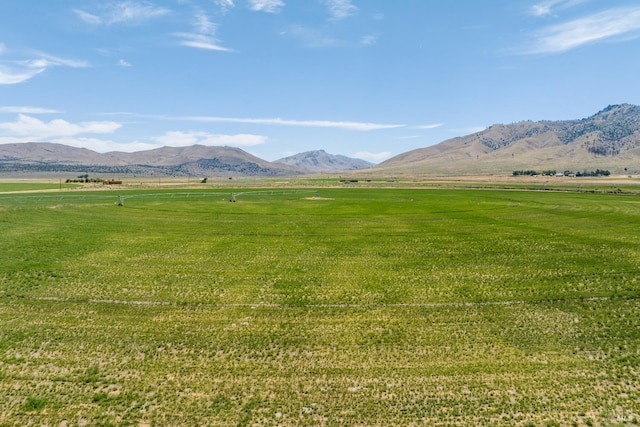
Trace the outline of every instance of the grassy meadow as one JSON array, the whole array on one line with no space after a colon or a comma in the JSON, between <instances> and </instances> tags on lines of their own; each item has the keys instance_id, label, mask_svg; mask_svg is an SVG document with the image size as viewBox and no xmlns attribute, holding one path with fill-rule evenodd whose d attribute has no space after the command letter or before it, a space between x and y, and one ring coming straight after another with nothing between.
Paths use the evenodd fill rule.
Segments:
<instances>
[{"instance_id":1,"label":"grassy meadow","mask_svg":"<svg viewBox=\"0 0 640 427\"><path fill-rule=\"evenodd\" d=\"M117 191L31 195L0 195L0 426L131 425L441 425L504 425L535 426L634 425L640 423L640 203L638 195L509 190L446 189L322 188L318 198L311 192L238 190L235 204L228 190L128 191L121 207Z\"/></svg>"},{"instance_id":2,"label":"grassy meadow","mask_svg":"<svg viewBox=\"0 0 640 427\"><path fill-rule=\"evenodd\" d=\"M9 192L17 192L50 190L54 190L78 188L81 186L79 185L60 182L59 183L47 182L8 182L0 181L0 193Z\"/></svg>"}]
</instances>

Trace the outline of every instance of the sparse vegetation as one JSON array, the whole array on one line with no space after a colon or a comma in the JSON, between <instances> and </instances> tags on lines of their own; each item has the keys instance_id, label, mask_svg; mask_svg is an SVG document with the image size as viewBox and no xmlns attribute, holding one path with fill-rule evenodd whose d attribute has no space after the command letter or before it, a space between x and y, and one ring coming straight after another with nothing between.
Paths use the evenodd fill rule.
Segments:
<instances>
[{"instance_id":1,"label":"sparse vegetation","mask_svg":"<svg viewBox=\"0 0 640 427\"><path fill-rule=\"evenodd\" d=\"M66 179L65 183L100 183L104 181L102 178L95 177L91 178L88 174L85 174L81 175L76 178L72 178Z\"/></svg>"},{"instance_id":2,"label":"sparse vegetation","mask_svg":"<svg viewBox=\"0 0 640 427\"><path fill-rule=\"evenodd\" d=\"M513 176L530 176L539 175L537 174L539 173L534 170L521 170L517 171L513 171Z\"/></svg>"},{"instance_id":3,"label":"sparse vegetation","mask_svg":"<svg viewBox=\"0 0 640 427\"><path fill-rule=\"evenodd\" d=\"M595 193L354 188L322 188L323 200L311 201L291 192L238 193L237 204L213 191L209 197L157 192L116 205L117 193L52 197L0 197L0 425L484 425L605 425L634 422L640 414L640 267L640 217L636 196Z\"/></svg>"},{"instance_id":4,"label":"sparse vegetation","mask_svg":"<svg viewBox=\"0 0 640 427\"><path fill-rule=\"evenodd\" d=\"M37 182L0 182L0 192L16 192L33 191L46 190L63 189L76 188L81 186L74 184L70 184L59 182L54 183L52 182Z\"/></svg>"},{"instance_id":5,"label":"sparse vegetation","mask_svg":"<svg viewBox=\"0 0 640 427\"><path fill-rule=\"evenodd\" d=\"M562 174L566 176L587 177L593 177L610 176L610 171L606 170L597 169L594 171L587 171L586 169L582 172L575 172L575 173L570 170L565 170ZM539 173L534 170L517 170L512 173L513 176L535 176L539 175L548 176L552 176L556 174L556 170L546 170Z\"/></svg>"},{"instance_id":6,"label":"sparse vegetation","mask_svg":"<svg viewBox=\"0 0 640 427\"><path fill-rule=\"evenodd\" d=\"M611 174L609 170L603 170L597 169L594 171L589 171L585 170L582 172L578 171L575 175L578 177L595 177L606 176L610 176Z\"/></svg>"}]
</instances>

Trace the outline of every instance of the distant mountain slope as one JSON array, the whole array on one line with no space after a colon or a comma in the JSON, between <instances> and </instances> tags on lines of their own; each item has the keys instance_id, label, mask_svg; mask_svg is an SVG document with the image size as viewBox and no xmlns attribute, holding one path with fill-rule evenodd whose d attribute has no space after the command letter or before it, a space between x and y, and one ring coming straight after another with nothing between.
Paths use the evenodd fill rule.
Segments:
<instances>
[{"instance_id":1,"label":"distant mountain slope","mask_svg":"<svg viewBox=\"0 0 640 427\"><path fill-rule=\"evenodd\" d=\"M615 174L640 174L640 107L628 104L610 106L588 118L577 120L551 121L526 121L510 124L496 124L480 132L442 142L436 145L403 153L375 166L362 160L329 154L322 150L303 153L273 162L263 160L237 148L195 145L187 147L167 147L132 153L115 152L99 153L86 149L50 143L21 143L0 145L0 173L83 173L117 176L129 175L144 176L254 176L258 177L279 176L291 176L308 173L358 170L361 175L444 175L507 174L522 170L546 171L551 170L580 172L584 171L607 170Z\"/></svg>"},{"instance_id":2,"label":"distant mountain slope","mask_svg":"<svg viewBox=\"0 0 640 427\"><path fill-rule=\"evenodd\" d=\"M609 170L613 173L640 173L640 107L628 104L610 106L590 117L580 120L554 121L525 121L506 125L496 124L480 132L442 142L436 145L403 153L376 166L373 171L377 173L394 174L497 174L510 173L516 170L568 170L577 171L601 169Z\"/></svg>"},{"instance_id":3,"label":"distant mountain slope","mask_svg":"<svg viewBox=\"0 0 640 427\"><path fill-rule=\"evenodd\" d=\"M311 172L335 172L371 168L374 164L364 160L351 158L341 155L334 155L326 153L324 150L318 150L316 151L310 151L298 154L277 160L273 163L283 164L291 166Z\"/></svg>"},{"instance_id":4,"label":"distant mountain slope","mask_svg":"<svg viewBox=\"0 0 640 427\"><path fill-rule=\"evenodd\" d=\"M72 172L108 174L133 174L140 176L293 176L303 172L285 164L274 164L258 158L240 149L231 147L212 147L197 145L186 147L164 147L152 150L129 153L119 152L99 153L86 149L51 143L19 143L0 145L0 172Z\"/></svg>"},{"instance_id":5,"label":"distant mountain slope","mask_svg":"<svg viewBox=\"0 0 640 427\"><path fill-rule=\"evenodd\" d=\"M30 142L32 143L22 143L4 144L0 145L0 163L16 162L31 163L36 164L50 162L64 164L116 164L112 162L108 163L104 163L104 156L96 152L83 148L78 148L60 144Z\"/></svg>"}]
</instances>

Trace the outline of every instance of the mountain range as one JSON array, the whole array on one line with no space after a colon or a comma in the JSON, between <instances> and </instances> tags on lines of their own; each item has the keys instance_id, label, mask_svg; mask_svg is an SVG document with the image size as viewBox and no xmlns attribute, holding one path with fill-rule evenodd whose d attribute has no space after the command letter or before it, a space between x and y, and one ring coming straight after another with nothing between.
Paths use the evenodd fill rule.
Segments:
<instances>
[{"instance_id":1,"label":"mountain range","mask_svg":"<svg viewBox=\"0 0 640 427\"><path fill-rule=\"evenodd\" d=\"M167 147L131 153L117 152L99 153L91 150L50 143L17 143L0 145L0 174L23 173L63 172L72 173L106 174L118 176L132 175L140 177L167 176L287 176L303 174L302 170L283 164L270 163L237 148L227 147L213 147L198 145L183 147Z\"/></svg>"},{"instance_id":2,"label":"mountain range","mask_svg":"<svg viewBox=\"0 0 640 427\"><path fill-rule=\"evenodd\" d=\"M628 104L610 106L585 119L554 121L525 121L509 124L495 124L480 132L447 140L435 145L402 153L377 165L340 155L327 154L324 150L310 151L271 162L265 161L238 148L195 145L187 147L166 147L132 153L117 152L99 153L86 149L51 143L17 143L0 145L0 174L87 173L94 175L127 176L257 176L265 177L290 176L326 172L356 171L363 175L472 175L507 174L521 170L551 170L580 172L599 169L617 173L640 174L640 107Z\"/></svg>"},{"instance_id":3,"label":"mountain range","mask_svg":"<svg viewBox=\"0 0 640 427\"><path fill-rule=\"evenodd\" d=\"M275 161L275 163L287 165L310 172L336 172L371 168L375 165L364 160L347 157L343 155L334 155L327 153L323 150L318 150L314 151L310 151L283 158Z\"/></svg>"},{"instance_id":4,"label":"mountain range","mask_svg":"<svg viewBox=\"0 0 640 427\"><path fill-rule=\"evenodd\" d=\"M592 116L578 120L550 121L524 121L507 125L495 124L482 131L465 136L451 139L429 147L412 150L389 159L376 166L376 173L407 174L471 175L502 174L522 170L551 170L580 172L586 170L608 170L612 173L640 173L640 106L628 104L609 106Z\"/></svg>"}]
</instances>

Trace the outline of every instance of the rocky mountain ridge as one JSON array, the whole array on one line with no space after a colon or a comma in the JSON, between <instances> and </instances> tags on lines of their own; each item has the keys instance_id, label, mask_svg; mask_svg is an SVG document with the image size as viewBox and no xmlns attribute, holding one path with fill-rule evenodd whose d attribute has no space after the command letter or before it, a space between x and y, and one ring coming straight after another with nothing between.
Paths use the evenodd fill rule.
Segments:
<instances>
[{"instance_id":1,"label":"rocky mountain ridge","mask_svg":"<svg viewBox=\"0 0 640 427\"><path fill-rule=\"evenodd\" d=\"M406 152L385 161L373 168L378 173L394 173L463 175L474 174L503 174L518 170L552 169L580 171L594 169L608 169L615 173L640 173L640 106L628 104L611 105L591 116L580 120L544 121L525 121L509 124L495 124L482 131L473 134L444 141L435 145Z\"/></svg>"},{"instance_id":2,"label":"rocky mountain ridge","mask_svg":"<svg viewBox=\"0 0 640 427\"><path fill-rule=\"evenodd\" d=\"M333 172L357 170L362 169L366 169L374 166L374 164L360 159L356 159L341 155L334 155L326 153L323 149L301 153L277 160L273 163L284 164L312 172Z\"/></svg>"},{"instance_id":3,"label":"rocky mountain ridge","mask_svg":"<svg viewBox=\"0 0 640 427\"><path fill-rule=\"evenodd\" d=\"M144 176L257 176L264 177L291 176L322 171L332 172L341 170L342 165L346 169L353 169L355 165L372 166L366 162L341 156L335 156L323 152L322 159L315 168L305 168L305 163L299 163L292 159L279 162L269 162L252 155L238 148L196 145L184 147L165 147L132 153L118 152L99 153L91 150L52 143L33 143L0 144L0 173L58 172Z\"/></svg>"},{"instance_id":4,"label":"rocky mountain ridge","mask_svg":"<svg viewBox=\"0 0 640 427\"><path fill-rule=\"evenodd\" d=\"M509 124L495 124L480 132L447 140L435 145L405 152L375 166L365 161L327 153L323 150L302 153L272 162L265 161L238 148L195 145L187 147L166 147L132 153L115 152L99 153L87 149L49 143L21 143L0 145L0 173L79 173L146 176L249 176L264 177L291 176L324 172L358 171L360 175L471 175L508 174L520 170L572 170L576 172L594 170L608 170L615 174L640 174L640 106L628 104L611 105L589 117L577 120L545 121L525 121Z\"/></svg>"}]
</instances>

